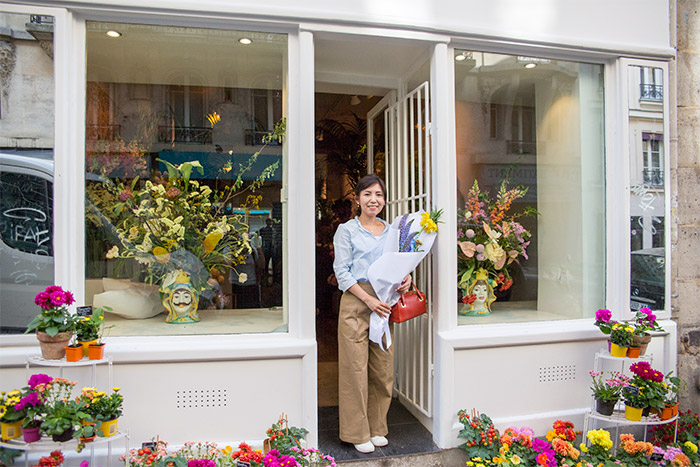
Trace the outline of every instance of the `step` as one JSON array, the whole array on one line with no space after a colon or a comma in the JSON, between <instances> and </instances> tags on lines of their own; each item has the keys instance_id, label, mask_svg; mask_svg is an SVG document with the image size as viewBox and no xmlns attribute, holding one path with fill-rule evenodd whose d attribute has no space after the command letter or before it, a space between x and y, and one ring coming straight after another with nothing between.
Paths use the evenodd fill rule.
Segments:
<instances>
[{"instance_id":1,"label":"step","mask_svg":"<svg viewBox=\"0 0 700 467\"><path fill-rule=\"evenodd\" d=\"M401 456L375 458L363 460L352 460L338 461L337 464L349 467L431 467L461 467L465 465L467 458L466 452L458 448L454 448L430 453L405 455Z\"/></svg>"}]
</instances>

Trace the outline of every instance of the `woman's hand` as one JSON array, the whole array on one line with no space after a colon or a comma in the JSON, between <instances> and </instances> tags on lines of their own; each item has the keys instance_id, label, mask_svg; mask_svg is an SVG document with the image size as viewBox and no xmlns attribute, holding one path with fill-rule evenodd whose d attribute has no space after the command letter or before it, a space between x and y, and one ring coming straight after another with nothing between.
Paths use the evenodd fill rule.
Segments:
<instances>
[{"instance_id":1,"label":"woman's hand","mask_svg":"<svg viewBox=\"0 0 700 467\"><path fill-rule=\"evenodd\" d=\"M380 316L385 318L389 316L391 312L391 308L387 303L381 302L378 298L368 295L367 299L364 302L372 312L376 313Z\"/></svg>"},{"instance_id":2,"label":"woman's hand","mask_svg":"<svg viewBox=\"0 0 700 467\"><path fill-rule=\"evenodd\" d=\"M408 291L410 287L412 278L410 274L403 279L401 284L397 289L397 293L401 294L402 295Z\"/></svg>"}]
</instances>

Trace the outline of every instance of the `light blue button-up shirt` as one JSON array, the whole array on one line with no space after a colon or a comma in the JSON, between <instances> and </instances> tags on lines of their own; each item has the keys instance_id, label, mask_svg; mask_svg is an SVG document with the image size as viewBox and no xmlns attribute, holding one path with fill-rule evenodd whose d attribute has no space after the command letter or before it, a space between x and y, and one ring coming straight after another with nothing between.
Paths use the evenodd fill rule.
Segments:
<instances>
[{"instance_id":1,"label":"light blue button-up shirt","mask_svg":"<svg viewBox=\"0 0 700 467\"><path fill-rule=\"evenodd\" d=\"M379 236L375 236L363 227L357 216L347 222L338 226L334 239L334 252L335 256L333 266L340 290L345 291L359 281L368 282L367 272L370 265L382 255L388 231L388 224L383 220L378 218L385 226L384 232Z\"/></svg>"}]
</instances>

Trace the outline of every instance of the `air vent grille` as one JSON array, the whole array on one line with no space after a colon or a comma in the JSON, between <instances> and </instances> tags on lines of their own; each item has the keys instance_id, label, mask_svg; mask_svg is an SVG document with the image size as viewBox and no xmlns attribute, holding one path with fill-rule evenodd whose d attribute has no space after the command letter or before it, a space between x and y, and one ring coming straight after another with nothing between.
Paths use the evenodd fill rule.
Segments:
<instances>
[{"instance_id":1,"label":"air vent grille","mask_svg":"<svg viewBox=\"0 0 700 467\"><path fill-rule=\"evenodd\" d=\"M556 366L539 367L539 383L546 383L564 381L571 381L576 379L576 365L554 365Z\"/></svg>"},{"instance_id":2,"label":"air vent grille","mask_svg":"<svg viewBox=\"0 0 700 467\"><path fill-rule=\"evenodd\" d=\"M193 409L225 407L227 406L227 389L199 389L197 390L180 390L176 391L176 409Z\"/></svg>"}]
</instances>

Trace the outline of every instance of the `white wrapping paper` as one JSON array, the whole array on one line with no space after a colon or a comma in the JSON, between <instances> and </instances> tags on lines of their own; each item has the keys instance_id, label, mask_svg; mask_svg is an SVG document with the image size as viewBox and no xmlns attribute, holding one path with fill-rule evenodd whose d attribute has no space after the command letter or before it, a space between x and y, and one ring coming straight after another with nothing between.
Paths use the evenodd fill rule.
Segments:
<instances>
[{"instance_id":1,"label":"white wrapping paper","mask_svg":"<svg viewBox=\"0 0 700 467\"><path fill-rule=\"evenodd\" d=\"M422 243L421 251L411 252L399 252L399 224L402 216L397 216L390 226L382 256L371 265L368 270L368 278L379 300L393 306L401 296L396 291L405 276L412 272L429 252L435 240L436 232L429 233L425 232L420 233L419 238ZM381 338L386 335L386 344L388 349L392 344L392 340L389 327L388 317L384 318L375 313L370 314L369 339L385 350ZM410 232L417 232L421 230L421 215L426 211L420 210L409 215L406 222L414 221L411 225Z\"/></svg>"}]
</instances>

